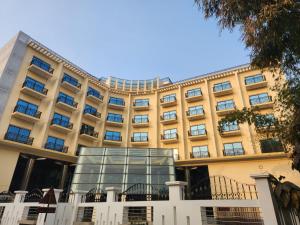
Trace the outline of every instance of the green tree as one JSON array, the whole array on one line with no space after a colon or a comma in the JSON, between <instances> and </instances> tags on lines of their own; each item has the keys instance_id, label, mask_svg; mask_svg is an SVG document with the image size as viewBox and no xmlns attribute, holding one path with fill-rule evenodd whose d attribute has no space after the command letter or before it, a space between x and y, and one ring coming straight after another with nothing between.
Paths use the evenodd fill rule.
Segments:
<instances>
[{"instance_id":1,"label":"green tree","mask_svg":"<svg viewBox=\"0 0 300 225\"><path fill-rule=\"evenodd\" d=\"M221 29L228 29L231 31L235 28L239 28L241 32L241 36L247 48L251 50L250 56L251 60L251 66L255 68L271 70L275 79L276 83L273 89L276 93L275 102L276 119L271 122L269 117L260 114L257 108L245 108L223 118L219 123L219 129L222 133L222 126L226 123L234 121L256 125L257 132L260 127L259 124L267 125L266 131L267 136L274 136L280 139L290 154L293 161L292 168L300 171L300 0L253 0L249 1L245 0L195 0L195 2L204 13L205 18L216 18Z\"/></svg>"}]
</instances>

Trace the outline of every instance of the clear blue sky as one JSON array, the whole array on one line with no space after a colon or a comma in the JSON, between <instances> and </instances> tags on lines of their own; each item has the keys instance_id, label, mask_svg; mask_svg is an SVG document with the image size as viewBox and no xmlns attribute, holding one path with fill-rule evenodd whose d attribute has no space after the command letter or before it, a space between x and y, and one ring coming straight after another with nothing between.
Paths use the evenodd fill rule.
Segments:
<instances>
[{"instance_id":1,"label":"clear blue sky","mask_svg":"<svg viewBox=\"0 0 300 225\"><path fill-rule=\"evenodd\" d=\"M157 76L163 77L168 76L174 81L249 62L249 51L245 49L244 45L240 39L240 34L238 30L233 33L225 31L221 33L215 20L205 20L202 13L196 7L193 0L63 0L1 0L0 15L0 47L16 33L21 30L28 34L37 40L97 77L110 75L128 79L148 79Z\"/></svg>"}]
</instances>

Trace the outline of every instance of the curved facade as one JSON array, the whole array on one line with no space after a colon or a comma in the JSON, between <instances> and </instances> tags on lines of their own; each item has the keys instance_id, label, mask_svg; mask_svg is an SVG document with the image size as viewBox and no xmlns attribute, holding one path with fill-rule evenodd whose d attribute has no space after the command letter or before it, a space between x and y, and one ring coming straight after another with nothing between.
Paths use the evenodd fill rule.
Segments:
<instances>
[{"instance_id":1,"label":"curved facade","mask_svg":"<svg viewBox=\"0 0 300 225\"><path fill-rule=\"evenodd\" d=\"M245 124L228 124L222 134L218 131L218 121L225 115L238 108L258 106L262 113L271 115L273 111L273 104L271 87L274 81L270 72L253 70L248 64L173 83L169 78L140 81L123 80L112 77L98 79L55 53L23 33L20 33L12 44L10 50L1 77L2 86L7 86L0 123L0 147L1 155L0 164L0 189L8 190L20 154L37 159L50 158L66 165L74 164L79 146L98 147L174 148L177 167L191 168L198 166L207 166L210 175L223 175L246 182L251 181L248 174L267 171L277 175L284 175L294 181L296 176L290 169L289 162L276 140L261 141L252 126ZM13 74L8 73L13 69L18 72Z\"/></svg>"}]
</instances>

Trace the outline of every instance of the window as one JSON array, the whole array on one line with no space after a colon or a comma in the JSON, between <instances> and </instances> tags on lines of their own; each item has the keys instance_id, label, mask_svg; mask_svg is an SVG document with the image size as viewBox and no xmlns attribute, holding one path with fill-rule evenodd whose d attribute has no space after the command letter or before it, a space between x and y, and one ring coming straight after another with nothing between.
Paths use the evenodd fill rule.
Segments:
<instances>
[{"instance_id":1,"label":"window","mask_svg":"<svg viewBox=\"0 0 300 225\"><path fill-rule=\"evenodd\" d=\"M98 113L96 108L90 105L86 104L84 109L84 113L87 114L89 114L97 116Z\"/></svg>"},{"instance_id":2,"label":"window","mask_svg":"<svg viewBox=\"0 0 300 225\"><path fill-rule=\"evenodd\" d=\"M31 64L35 65L44 70L48 72L53 73L53 68L52 70L51 65L40 59L34 56L33 57L31 63Z\"/></svg>"},{"instance_id":3,"label":"window","mask_svg":"<svg viewBox=\"0 0 300 225\"><path fill-rule=\"evenodd\" d=\"M233 100L227 100L225 101L221 101L217 103L217 108L216 106L217 111L229 109L231 109L235 108L235 105Z\"/></svg>"},{"instance_id":4,"label":"window","mask_svg":"<svg viewBox=\"0 0 300 225\"><path fill-rule=\"evenodd\" d=\"M272 99L270 95L269 97L267 93L261 93L263 94L253 95L249 97L250 103L250 105L255 105L268 102L272 101Z\"/></svg>"},{"instance_id":5,"label":"window","mask_svg":"<svg viewBox=\"0 0 300 225\"><path fill-rule=\"evenodd\" d=\"M147 142L148 140L148 133L146 132L139 132L137 133L133 133L132 142Z\"/></svg>"},{"instance_id":6,"label":"window","mask_svg":"<svg viewBox=\"0 0 300 225\"><path fill-rule=\"evenodd\" d=\"M235 122L229 122L222 125L222 130L223 132L227 132L232 131L239 130L239 127L237 121L233 121Z\"/></svg>"},{"instance_id":7,"label":"window","mask_svg":"<svg viewBox=\"0 0 300 225\"><path fill-rule=\"evenodd\" d=\"M136 99L134 102L134 106L149 106L149 99Z\"/></svg>"},{"instance_id":8,"label":"window","mask_svg":"<svg viewBox=\"0 0 300 225\"><path fill-rule=\"evenodd\" d=\"M123 80L119 79L117 81L117 89L123 90Z\"/></svg>"},{"instance_id":9,"label":"window","mask_svg":"<svg viewBox=\"0 0 300 225\"><path fill-rule=\"evenodd\" d=\"M265 76L261 74L257 74L259 75L250 76L246 77L245 80L245 84L248 85L261 82L264 81L265 81Z\"/></svg>"},{"instance_id":10,"label":"window","mask_svg":"<svg viewBox=\"0 0 300 225\"><path fill-rule=\"evenodd\" d=\"M33 139L29 137L31 132L29 129L27 129L19 127L13 125L9 125L7 132L5 135L5 139L26 144L32 144Z\"/></svg>"},{"instance_id":11,"label":"window","mask_svg":"<svg viewBox=\"0 0 300 225\"><path fill-rule=\"evenodd\" d=\"M110 85L111 88L115 88L116 80L116 78L111 78Z\"/></svg>"},{"instance_id":12,"label":"window","mask_svg":"<svg viewBox=\"0 0 300 225\"><path fill-rule=\"evenodd\" d=\"M118 141L122 141L121 133L120 132L112 131L106 131L105 134L104 139L107 140Z\"/></svg>"},{"instance_id":13,"label":"window","mask_svg":"<svg viewBox=\"0 0 300 225\"><path fill-rule=\"evenodd\" d=\"M230 89L232 88L231 83L228 81L226 82L215 84L214 85L213 90L214 92L218 92Z\"/></svg>"},{"instance_id":14,"label":"window","mask_svg":"<svg viewBox=\"0 0 300 225\"><path fill-rule=\"evenodd\" d=\"M203 95L202 94L202 92L200 88L195 88L197 89L188 90L186 94L186 97L199 96Z\"/></svg>"},{"instance_id":15,"label":"window","mask_svg":"<svg viewBox=\"0 0 300 225\"><path fill-rule=\"evenodd\" d=\"M264 153L279 152L283 152L284 150L282 143L278 139L274 139L270 138L271 139L260 140L261 152Z\"/></svg>"},{"instance_id":16,"label":"window","mask_svg":"<svg viewBox=\"0 0 300 225\"><path fill-rule=\"evenodd\" d=\"M48 136L47 141L44 148L49 149L61 152L65 152L64 140L56 137L50 136Z\"/></svg>"},{"instance_id":17,"label":"window","mask_svg":"<svg viewBox=\"0 0 300 225\"><path fill-rule=\"evenodd\" d=\"M79 87L81 86L78 81L78 80L71 76L65 73L63 77L62 82L67 82L73 85L74 86Z\"/></svg>"},{"instance_id":18,"label":"window","mask_svg":"<svg viewBox=\"0 0 300 225\"><path fill-rule=\"evenodd\" d=\"M244 154L244 150L241 142L236 142L234 143L230 143L224 144L224 156L229 156L242 155Z\"/></svg>"},{"instance_id":19,"label":"window","mask_svg":"<svg viewBox=\"0 0 300 225\"><path fill-rule=\"evenodd\" d=\"M202 158L209 157L208 146L193 146L192 149L192 154L193 158Z\"/></svg>"},{"instance_id":20,"label":"window","mask_svg":"<svg viewBox=\"0 0 300 225\"><path fill-rule=\"evenodd\" d=\"M108 113L107 120L108 121L114 122L123 123L123 119L121 114Z\"/></svg>"},{"instance_id":21,"label":"window","mask_svg":"<svg viewBox=\"0 0 300 225\"><path fill-rule=\"evenodd\" d=\"M47 89L43 88L46 86L44 84L37 81L27 76L23 84L23 87L27 87L36 91L40 93L47 94Z\"/></svg>"},{"instance_id":22,"label":"window","mask_svg":"<svg viewBox=\"0 0 300 225\"><path fill-rule=\"evenodd\" d=\"M130 91L131 83L131 81L130 80L126 80L125 83L125 89L126 91Z\"/></svg>"},{"instance_id":23,"label":"window","mask_svg":"<svg viewBox=\"0 0 300 225\"><path fill-rule=\"evenodd\" d=\"M164 139L173 139L177 138L177 130L175 127L174 129L164 130L163 140Z\"/></svg>"},{"instance_id":24,"label":"window","mask_svg":"<svg viewBox=\"0 0 300 225\"><path fill-rule=\"evenodd\" d=\"M140 80L139 83L139 90L143 91L144 89L144 83L145 81L144 80Z\"/></svg>"},{"instance_id":25,"label":"window","mask_svg":"<svg viewBox=\"0 0 300 225\"><path fill-rule=\"evenodd\" d=\"M17 102L17 104L14 110L15 112L19 112L27 115L31 115L30 116L39 118L40 117L40 113L38 111L38 106L34 104L27 102L23 100L19 99Z\"/></svg>"},{"instance_id":26,"label":"window","mask_svg":"<svg viewBox=\"0 0 300 225\"><path fill-rule=\"evenodd\" d=\"M204 135L206 134L206 129L204 124L199 124L201 125L195 125L190 127L190 134L191 136Z\"/></svg>"},{"instance_id":27,"label":"window","mask_svg":"<svg viewBox=\"0 0 300 225\"><path fill-rule=\"evenodd\" d=\"M132 91L136 91L137 89L137 81L135 80L133 81L132 82Z\"/></svg>"},{"instance_id":28,"label":"window","mask_svg":"<svg viewBox=\"0 0 300 225\"><path fill-rule=\"evenodd\" d=\"M151 90L152 88L152 80L147 80L146 83L146 90Z\"/></svg>"},{"instance_id":29,"label":"window","mask_svg":"<svg viewBox=\"0 0 300 225\"><path fill-rule=\"evenodd\" d=\"M88 86L88 90L87 95L89 96L93 96L100 99L103 99L103 96L101 96L100 92L93 88L89 87Z\"/></svg>"},{"instance_id":30,"label":"window","mask_svg":"<svg viewBox=\"0 0 300 225\"><path fill-rule=\"evenodd\" d=\"M204 111L203 106L192 106L194 107L189 107L188 113L187 111L188 116L195 115L200 115L204 114Z\"/></svg>"},{"instance_id":31,"label":"window","mask_svg":"<svg viewBox=\"0 0 300 225\"><path fill-rule=\"evenodd\" d=\"M135 115L133 119L133 123L148 123L149 121L148 115Z\"/></svg>"},{"instance_id":32,"label":"window","mask_svg":"<svg viewBox=\"0 0 300 225\"><path fill-rule=\"evenodd\" d=\"M109 104L121 105L124 106L125 104L124 99L120 98L112 97L110 97L109 102Z\"/></svg>"},{"instance_id":33,"label":"window","mask_svg":"<svg viewBox=\"0 0 300 225\"><path fill-rule=\"evenodd\" d=\"M176 111L167 111L169 112L164 112L163 114L163 118L161 119L167 120L176 119L177 118Z\"/></svg>"},{"instance_id":34,"label":"window","mask_svg":"<svg viewBox=\"0 0 300 225\"><path fill-rule=\"evenodd\" d=\"M94 131L95 128L92 126L86 124L82 124L80 132L80 134L86 134L92 136L97 136L97 132L96 134Z\"/></svg>"},{"instance_id":35,"label":"window","mask_svg":"<svg viewBox=\"0 0 300 225\"><path fill-rule=\"evenodd\" d=\"M68 127L69 129L70 125L70 118L66 116L62 115L58 113L54 113L52 121L52 124L56 124L64 127Z\"/></svg>"},{"instance_id":36,"label":"window","mask_svg":"<svg viewBox=\"0 0 300 225\"><path fill-rule=\"evenodd\" d=\"M74 98L62 92L59 92L59 93L58 97L57 102L62 102L72 106L76 105L74 103Z\"/></svg>"},{"instance_id":37,"label":"window","mask_svg":"<svg viewBox=\"0 0 300 225\"><path fill-rule=\"evenodd\" d=\"M161 100L161 102L171 102L176 101L176 94L172 94L164 96Z\"/></svg>"},{"instance_id":38,"label":"window","mask_svg":"<svg viewBox=\"0 0 300 225\"><path fill-rule=\"evenodd\" d=\"M255 126L258 128L269 127L274 126L274 125L276 121L276 119L273 114L267 114L265 115L257 115L255 121Z\"/></svg>"}]
</instances>

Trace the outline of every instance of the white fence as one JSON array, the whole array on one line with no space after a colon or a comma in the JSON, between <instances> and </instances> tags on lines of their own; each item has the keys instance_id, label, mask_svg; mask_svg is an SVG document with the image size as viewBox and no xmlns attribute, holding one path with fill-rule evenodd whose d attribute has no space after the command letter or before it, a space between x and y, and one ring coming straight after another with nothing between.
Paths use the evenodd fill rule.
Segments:
<instances>
[{"instance_id":1,"label":"white fence","mask_svg":"<svg viewBox=\"0 0 300 225\"><path fill-rule=\"evenodd\" d=\"M13 202L9 203L0 203L0 225L7 225L29 224L46 225L130 225L199 225L216 224L233 225L237 224L250 225L281 225L280 219L275 209L276 205L270 191L270 185L268 179L268 175L254 175L258 195L258 199L246 200L184 200L184 182L168 182L169 192L169 200L151 201L122 201L118 194L118 190L114 188L106 188L107 195L105 199L98 202L92 201L89 202L86 198L86 192L78 192L70 195L67 202L60 202L59 197L61 190L55 190L55 195L58 203L52 207L56 207L56 212L48 215L41 213L37 214L37 207L42 206L46 206L35 202L27 202L26 196L27 192L21 191L17 192ZM297 215L294 219L295 225L300 225ZM48 190L43 190L45 194Z\"/></svg>"}]
</instances>

